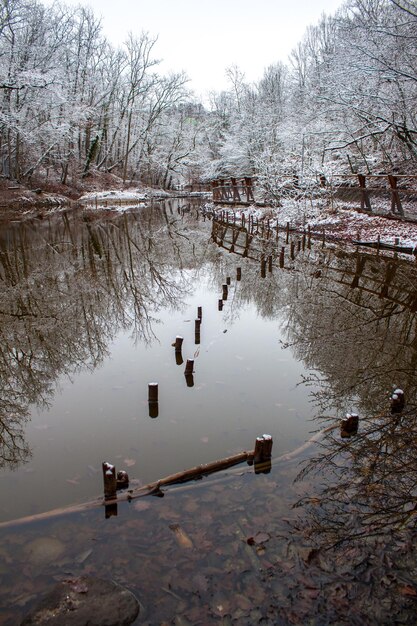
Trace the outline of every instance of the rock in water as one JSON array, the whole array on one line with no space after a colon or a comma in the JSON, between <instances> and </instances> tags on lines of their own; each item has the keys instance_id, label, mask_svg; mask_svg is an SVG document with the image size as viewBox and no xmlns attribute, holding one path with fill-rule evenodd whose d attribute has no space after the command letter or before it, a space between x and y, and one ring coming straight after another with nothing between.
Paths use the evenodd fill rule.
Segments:
<instances>
[{"instance_id":1,"label":"rock in water","mask_svg":"<svg viewBox=\"0 0 417 626\"><path fill-rule=\"evenodd\" d=\"M25 549L25 553L30 564L40 566L48 564L57 560L65 552L65 545L60 541L52 537L40 537L30 542Z\"/></svg>"},{"instance_id":2,"label":"rock in water","mask_svg":"<svg viewBox=\"0 0 417 626\"><path fill-rule=\"evenodd\" d=\"M139 603L132 593L114 582L90 577L79 577L60 582L23 621L20 626L127 626L133 623L139 614Z\"/></svg>"}]
</instances>

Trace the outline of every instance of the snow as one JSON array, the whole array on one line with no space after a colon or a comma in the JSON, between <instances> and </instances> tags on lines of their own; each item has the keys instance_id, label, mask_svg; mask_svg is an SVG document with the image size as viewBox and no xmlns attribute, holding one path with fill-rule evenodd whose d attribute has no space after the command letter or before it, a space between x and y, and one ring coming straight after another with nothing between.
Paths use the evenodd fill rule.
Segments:
<instances>
[{"instance_id":1,"label":"snow","mask_svg":"<svg viewBox=\"0 0 417 626\"><path fill-rule=\"evenodd\" d=\"M162 199L172 197L169 193L160 189L144 188L146 189L135 189L115 190L95 191L87 193L80 197L79 201L85 205L93 205L95 209L112 208L121 211L133 208L132 204L136 207L143 207L146 203L153 199Z\"/></svg>"},{"instance_id":2,"label":"snow","mask_svg":"<svg viewBox=\"0 0 417 626\"><path fill-rule=\"evenodd\" d=\"M231 216L235 215L239 220L243 214L247 219L251 216L259 220L266 218L273 220L278 220L279 225L285 226L288 221L292 228L303 229L310 227L312 233L322 233L324 228L327 238L348 242L353 240L376 241L380 236L380 242L394 244L398 238L398 246L417 247L417 222L413 222L399 219L390 219L376 215L365 214L349 207L336 207L331 209L325 208L318 203L305 209L299 205L289 202L278 208L259 207L254 205L233 210L228 206L215 205L211 203L206 204L204 208L206 212L226 211Z\"/></svg>"}]
</instances>

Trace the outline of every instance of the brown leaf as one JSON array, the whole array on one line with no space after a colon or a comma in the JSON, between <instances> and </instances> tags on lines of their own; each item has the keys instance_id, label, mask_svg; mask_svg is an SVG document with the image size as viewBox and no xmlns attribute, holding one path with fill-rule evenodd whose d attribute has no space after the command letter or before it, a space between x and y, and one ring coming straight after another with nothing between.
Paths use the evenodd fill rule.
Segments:
<instances>
[{"instance_id":1,"label":"brown leaf","mask_svg":"<svg viewBox=\"0 0 417 626\"><path fill-rule=\"evenodd\" d=\"M401 587L399 587L399 592L402 594L400 595L416 597L417 596L417 592L415 588L410 585L405 585Z\"/></svg>"}]
</instances>

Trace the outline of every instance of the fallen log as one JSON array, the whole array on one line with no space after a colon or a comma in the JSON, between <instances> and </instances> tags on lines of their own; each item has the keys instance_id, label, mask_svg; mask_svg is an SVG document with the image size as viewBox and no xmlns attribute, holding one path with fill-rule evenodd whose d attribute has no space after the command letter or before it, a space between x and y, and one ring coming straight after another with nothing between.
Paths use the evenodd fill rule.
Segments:
<instances>
[{"instance_id":1,"label":"fallen log","mask_svg":"<svg viewBox=\"0 0 417 626\"><path fill-rule=\"evenodd\" d=\"M173 474L154 482L121 493L114 499L97 498L86 502L62 507L37 514L31 515L17 519L0 522L0 529L28 524L34 522L41 521L73 513L80 513L103 506L108 507L125 501L129 502L137 498L152 495L163 495L162 487L173 485L200 479L213 473L221 471L245 462L252 465L254 458L254 451L243 451L233 456L189 469ZM272 459L272 463L285 462L291 461L302 453L310 446L331 430L337 428L338 423L315 433L310 439L294 450Z\"/></svg>"},{"instance_id":2,"label":"fallen log","mask_svg":"<svg viewBox=\"0 0 417 626\"><path fill-rule=\"evenodd\" d=\"M0 523L0 528L4 528L17 525L21 525L37 521L40 521L67 514L83 512L103 505L107 507L113 505L126 501L130 501L139 497L150 495L163 495L161 488L167 486L200 479L211 474L228 468L244 462L253 463L254 451L243 451L236 455L181 471L143 486L123 492L112 498L99 498L82 503L62 507L41 513L28 516L15 520L5 521Z\"/></svg>"}]
</instances>

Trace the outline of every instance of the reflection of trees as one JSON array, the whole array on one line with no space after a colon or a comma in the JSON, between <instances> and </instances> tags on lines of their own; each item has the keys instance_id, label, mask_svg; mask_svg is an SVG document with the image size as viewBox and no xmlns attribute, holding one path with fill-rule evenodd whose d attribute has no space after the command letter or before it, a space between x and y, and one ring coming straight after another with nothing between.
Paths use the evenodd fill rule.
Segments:
<instances>
[{"instance_id":1,"label":"reflection of trees","mask_svg":"<svg viewBox=\"0 0 417 626\"><path fill-rule=\"evenodd\" d=\"M359 434L345 440L335 431L328 432L321 445L320 453L306 465L299 478L305 477L313 471L326 476L325 486L321 492L300 502L308 507L308 524L310 534L318 537L321 544L329 545L354 539L361 539L416 527L417 517L417 469L415 461L417 454L417 410L415 406L399 414L383 412L377 416L361 419Z\"/></svg>"},{"instance_id":2,"label":"reflection of trees","mask_svg":"<svg viewBox=\"0 0 417 626\"><path fill-rule=\"evenodd\" d=\"M219 224L213 231L213 238L219 246L234 254L224 254L224 267L218 281L224 280L225 273L233 274L229 266L243 265L244 269L239 289L232 293L233 305L229 307L237 315L241 304L253 299L263 317L280 317L285 326L288 345L309 370L318 373L305 381L321 389L315 396L323 411L330 407L342 411L354 404L359 411L374 411L383 406L393 385L404 387L409 398L414 396L416 391L417 337L416 321L417 297L415 264L398 259L329 248L313 243L312 248L297 252L294 259L288 258L288 245L284 270L279 270L278 251L285 242L276 243L253 237L246 249L247 241L246 231L229 225ZM261 279L260 262L262 255L266 258L272 253L274 266L273 273Z\"/></svg>"},{"instance_id":3,"label":"reflection of trees","mask_svg":"<svg viewBox=\"0 0 417 626\"><path fill-rule=\"evenodd\" d=\"M416 295L415 284L416 269L413 264L375 256L347 254L323 251L314 259L314 267L300 267L303 282L309 288L303 288L297 298L291 297L288 337L297 355L304 360L308 367L320 371L322 390L318 398L325 408L326 404L343 407L352 403L358 403L359 409L365 412L374 411L384 406L388 394L393 386L399 385L407 390L408 397L414 396L416 390L415 371L417 359L417 348L415 300ZM362 275L357 274L358 266L362 267ZM369 268L368 274L364 272L364 268Z\"/></svg>"},{"instance_id":4,"label":"reflection of trees","mask_svg":"<svg viewBox=\"0 0 417 626\"><path fill-rule=\"evenodd\" d=\"M2 391L0 403L0 465L18 463L29 454L24 442L22 426L28 415L28 405L48 402L58 375L70 375L82 368L95 368L107 356L107 345L120 329L131 329L136 340L151 342L158 311L163 307L180 308L188 288L185 275L178 271L178 267L191 267L198 263L198 254L204 255L204 245L196 252L195 242L185 231L194 227L192 219L186 224L178 213L157 207L130 213L99 215L93 213L63 214L44 221L34 221L11 225L2 235L0 241L0 375Z\"/></svg>"}]
</instances>

